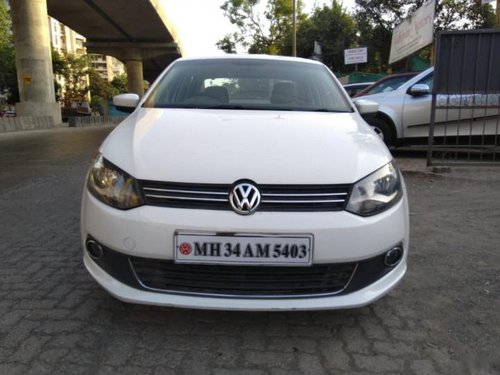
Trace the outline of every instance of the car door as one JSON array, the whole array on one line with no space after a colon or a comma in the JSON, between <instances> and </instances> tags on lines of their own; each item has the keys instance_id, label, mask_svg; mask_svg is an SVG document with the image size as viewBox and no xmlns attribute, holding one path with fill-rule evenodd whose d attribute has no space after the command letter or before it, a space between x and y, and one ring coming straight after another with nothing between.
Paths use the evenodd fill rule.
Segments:
<instances>
[{"instance_id":1,"label":"car door","mask_svg":"<svg viewBox=\"0 0 500 375\"><path fill-rule=\"evenodd\" d=\"M436 109L435 121L434 136L453 136L474 134L481 129L475 125L476 119L482 119L489 114L465 108L457 108L474 99L469 95L451 95L441 94L437 96L437 103L438 107L448 107ZM429 133L429 126L431 118L432 95L413 96L407 92L405 96L403 111L403 129L405 138L422 137L428 137ZM433 82L433 73L430 74L416 83L428 85L432 92Z\"/></svg>"},{"instance_id":2,"label":"car door","mask_svg":"<svg viewBox=\"0 0 500 375\"><path fill-rule=\"evenodd\" d=\"M429 132L429 128L431 108L432 96L431 94L416 96L409 94L409 88L404 95L402 122L403 124L403 138L423 137L427 137ZM432 71L431 73L417 82L415 84L424 84L428 85L432 92L433 76Z\"/></svg>"}]
</instances>

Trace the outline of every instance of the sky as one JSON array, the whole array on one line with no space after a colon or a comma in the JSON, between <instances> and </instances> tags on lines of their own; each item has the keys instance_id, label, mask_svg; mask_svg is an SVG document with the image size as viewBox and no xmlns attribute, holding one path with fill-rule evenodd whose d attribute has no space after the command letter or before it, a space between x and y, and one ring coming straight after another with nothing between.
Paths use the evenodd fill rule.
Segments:
<instances>
[{"instance_id":1,"label":"sky","mask_svg":"<svg viewBox=\"0 0 500 375\"><path fill-rule=\"evenodd\" d=\"M235 31L234 27L224 16L223 11L219 8L225 0L161 0L164 6L170 20L174 25L182 46L184 56L197 56L210 55L223 52L218 50L215 43L227 34ZM320 5L329 4L331 0L303 0L305 7L304 11L308 14L315 4ZM343 0L344 6L350 11L354 6L354 0Z\"/></svg>"}]
</instances>

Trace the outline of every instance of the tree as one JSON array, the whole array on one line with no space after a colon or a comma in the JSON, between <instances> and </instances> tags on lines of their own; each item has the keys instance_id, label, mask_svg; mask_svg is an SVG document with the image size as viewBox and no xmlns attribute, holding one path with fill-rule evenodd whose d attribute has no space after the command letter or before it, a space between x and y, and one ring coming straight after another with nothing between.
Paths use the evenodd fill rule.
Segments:
<instances>
[{"instance_id":1,"label":"tree","mask_svg":"<svg viewBox=\"0 0 500 375\"><path fill-rule=\"evenodd\" d=\"M236 53L236 47L237 43L241 43L238 38L238 33L234 33L232 34L228 34L216 43L216 46L221 50L227 53L233 54Z\"/></svg>"},{"instance_id":2,"label":"tree","mask_svg":"<svg viewBox=\"0 0 500 375\"><path fill-rule=\"evenodd\" d=\"M88 72L89 78L89 86L91 97L97 97L103 99L110 99L118 93L115 87L109 82L105 79L94 69L90 69Z\"/></svg>"},{"instance_id":3,"label":"tree","mask_svg":"<svg viewBox=\"0 0 500 375\"><path fill-rule=\"evenodd\" d=\"M89 86L91 97L90 106L94 112L101 112L103 104L102 103L107 101L117 94L117 91L114 86L100 75L97 71L93 69L89 69L88 73L90 86Z\"/></svg>"},{"instance_id":4,"label":"tree","mask_svg":"<svg viewBox=\"0 0 500 375\"><path fill-rule=\"evenodd\" d=\"M15 50L13 40L11 18L9 12L5 6L4 2L0 2L0 94L5 95L9 103L14 103L19 101L19 92L17 78L15 56Z\"/></svg>"},{"instance_id":5,"label":"tree","mask_svg":"<svg viewBox=\"0 0 500 375\"><path fill-rule=\"evenodd\" d=\"M63 99L68 107L72 101L82 101L89 90L88 77L88 59L86 55L70 54L72 53L62 54L53 49L52 54L54 76L61 78L62 85L58 85L59 89L56 96Z\"/></svg>"},{"instance_id":6,"label":"tree","mask_svg":"<svg viewBox=\"0 0 500 375\"><path fill-rule=\"evenodd\" d=\"M495 15L491 7L488 4L482 5L480 0L442 0L436 2L436 7L435 30L472 29L494 27L495 23ZM362 16L365 22L370 19L373 24L382 25L391 30L400 23L409 15L416 11L424 2L424 0L356 0L356 14Z\"/></svg>"},{"instance_id":7,"label":"tree","mask_svg":"<svg viewBox=\"0 0 500 375\"><path fill-rule=\"evenodd\" d=\"M237 45L241 45L248 50L248 53L283 54L283 50L289 42L286 41L291 34L293 12L292 9L292 0L268 0L263 5L260 0L226 0L221 7L229 21L238 28L238 32L227 35L217 43L218 48L231 53L235 52ZM300 18L300 11L303 3L299 0L297 4L298 13Z\"/></svg>"},{"instance_id":8,"label":"tree","mask_svg":"<svg viewBox=\"0 0 500 375\"><path fill-rule=\"evenodd\" d=\"M127 88L127 75L125 74L119 74L114 77L111 82L111 85L114 87L116 94L125 93L128 91Z\"/></svg>"},{"instance_id":9,"label":"tree","mask_svg":"<svg viewBox=\"0 0 500 375\"><path fill-rule=\"evenodd\" d=\"M415 11L423 4L424 0L356 0L355 16L360 33L360 43L369 46L369 67L373 70L378 68L387 69L387 63L390 50L390 42L393 28ZM480 0L437 0L436 15L434 26L435 31L458 29L472 29L493 27L495 23L495 15L488 4L482 6ZM420 56L429 58L430 48L419 51Z\"/></svg>"},{"instance_id":10,"label":"tree","mask_svg":"<svg viewBox=\"0 0 500 375\"><path fill-rule=\"evenodd\" d=\"M355 46L356 40L356 25L354 19L347 12L338 1L333 0L331 6L326 5L321 8L316 8L310 16L299 23L297 38L297 44L298 56L309 58L313 55L314 41L319 42L322 47L322 59L325 64L336 71L345 71L348 69L344 64L344 49Z\"/></svg>"}]
</instances>

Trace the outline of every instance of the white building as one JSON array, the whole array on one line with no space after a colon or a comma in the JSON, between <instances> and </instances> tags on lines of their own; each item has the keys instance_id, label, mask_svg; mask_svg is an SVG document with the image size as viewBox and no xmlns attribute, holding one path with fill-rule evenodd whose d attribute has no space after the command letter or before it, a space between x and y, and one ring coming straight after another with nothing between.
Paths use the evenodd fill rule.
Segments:
<instances>
[{"instance_id":1,"label":"white building","mask_svg":"<svg viewBox=\"0 0 500 375\"><path fill-rule=\"evenodd\" d=\"M53 18L49 16L49 21L51 44L53 48L62 54L75 54L80 56L86 54L85 44L86 38ZM117 75L125 73L125 65L115 58L110 56L95 54L89 54L89 58L90 66L99 72L102 78L110 81ZM64 86L64 77L56 77L58 83Z\"/></svg>"},{"instance_id":2,"label":"white building","mask_svg":"<svg viewBox=\"0 0 500 375\"><path fill-rule=\"evenodd\" d=\"M117 59L113 57L99 54L89 54L90 62L91 66L99 73L101 77L111 82L115 76L125 73L125 68L124 64Z\"/></svg>"},{"instance_id":3,"label":"white building","mask_svg":"<svg viewBox=\"0 0 500 375\"><path fill-rule=\"evenodd\" d=\"M73 30L51 17L49 17L49 22L51 43L52 47L60 53L70 53L80 55L87 54L84 46L85 38Z\"/></svg>"}]
</instances>

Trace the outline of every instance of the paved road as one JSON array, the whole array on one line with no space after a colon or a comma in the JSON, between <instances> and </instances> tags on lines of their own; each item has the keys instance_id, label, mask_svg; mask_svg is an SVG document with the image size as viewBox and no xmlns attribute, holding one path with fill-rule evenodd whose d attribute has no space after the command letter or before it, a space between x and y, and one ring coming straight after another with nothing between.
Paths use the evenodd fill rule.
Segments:
<instances>
[{"instance_id":1,"label":"paved road","mask_svg":"<svg viewBox=\"0 0 500 375\"><path fill-rule=\"evenodd\" d=\"M493 173L434 176L413 172L406 175L411 202L412 238L409 272L398 288L382 300L362 309L341 311L270 313L196 311L132 305L119 302L97 286L83 268L79 240L79 202L86 169L108 129L62 129L58 130L0 135L0 374L359 374L500 374L500 249L500 188L500 169Z\"/></svg>"}]
</instances>

